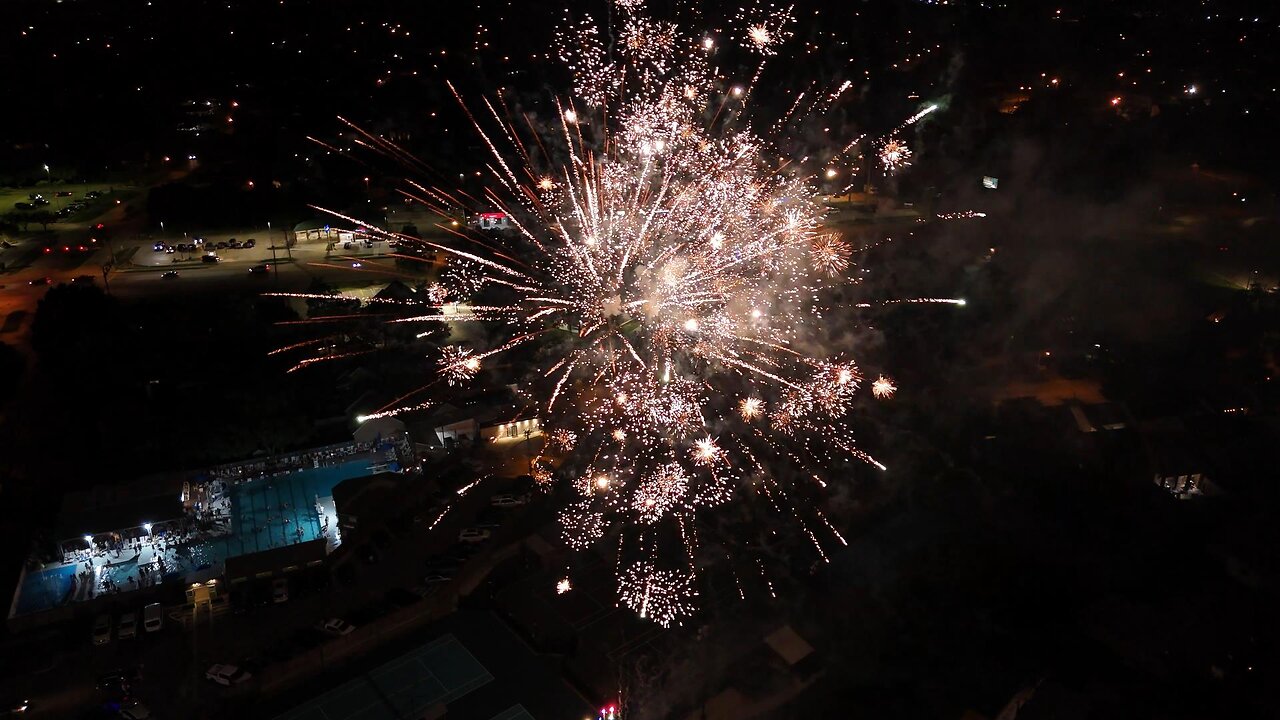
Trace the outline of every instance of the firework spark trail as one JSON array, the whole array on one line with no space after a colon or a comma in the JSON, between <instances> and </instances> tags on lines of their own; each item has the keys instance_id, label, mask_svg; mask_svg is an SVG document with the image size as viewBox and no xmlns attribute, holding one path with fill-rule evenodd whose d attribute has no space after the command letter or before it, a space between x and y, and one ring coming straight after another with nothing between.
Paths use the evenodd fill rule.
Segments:
<instances>
[{"instance_id":1,"label":"firework spark trail","mask_svg":"<svg viewBox=\"0 0 1280 720\"><path fill-rule=\"evenodd\" d=\"M333 340L336 336L331 335L303 341L285 346L269 351L266 355L271 356L321 343L329 340Z\"/></svg>"},{"instance_id":2,"label":"firework spark trail","mask_svg":"<svg viewBox=\"0 0 1280 720\"><path fill-rule=\"evenodd\" d=\"M304 359L300 361L292 367L287 370L286 373L292 373L310 366L319 363L355 357L371 353L374 350L362 350Z\"/></svg>"},{"instance_id":3,"label":"firework spark trail","mask_svg":"<svg viewBox=\"0 0 1280 720\"><path fill-rule=\"evenodd\" d=\"M429 409L437 404L433 402L428 401L411 405L399 407L388 410L383 410L370 414L357 416L357 422L362 423L369 420L396 416L405 413Z\"/></svg>"},{"instance_id":4,"label":"firework spark trail","mask_svg":"<svg viewBox=\"0 0 1280 720\"><path fill-rule=\"evenodd\" d=\"M478 373L485 359L540 339L539 393L548 441L543 451L565 454L557 475L541 452L530 467L540 488L563 481L579 496L558 514L569 546L583 549L611 534L617 535L619 604L665 626L692 614L697 598L697 513L747 493L794 521L826 560L816 527L845 542L822 512L792 497L796 483L826 485L812 468L835 468L851 460L886 468L854 443L844 420L864 379L852 361L810 354L824 339L822 293L845 282L853 250L838 234L820 231L824 211L801 159L780 156L779 143L756 136L745 120L750 96L780 44L791 36L792 10L763 5L742 10L732 36L760 58L749 83L736 84L713 64L715 41L645 15L640 1L617 2L621 32L616 48L607 48L593 19L580 20L559 34L559 55L573 74L573 95L555 100L556 119L542 129L526 116L518 128L504 98L473 114L454 85L448 87L490 152L488 186L477 197L415 185L422 203L458 206L462 197L503 210L515 230L508 238L442 226L455 244L413 241L449 255L451 265L418 314L392 322L479 321L512 328L507 340L481 353L455 344L443 348L439 366L441 381L462 385ZM830 109L852 85L847 81L829 91L805 89L772 128L795 127ZM383 237L402 237L318 206L321 211ZM870 385L880 400L892 395L892 382L882 376ZM379 412L393 414L416 408L401 398ZM904 128L937 109L930 105L902 124ZM394 153L379 137L363 135L383 152ZM922 298L880 304L964 301ZM777 592L760 564L770 595Z\"/></svg>"},{"instance_id":5,"label":"firework spark trail","mask_svg":"<svg viewBox=\"0 0 1280 720\"><path fill-rule=\"evenodd\" d=\"M948 304L960 306L967 306L967 301L963 299L951 298L937 298L925 297L927 298L893 299L881 301L877 305L922 304ZM865 308L875 307L874 303L857 303L854 307Z\"/></svg>"}]
</instances>

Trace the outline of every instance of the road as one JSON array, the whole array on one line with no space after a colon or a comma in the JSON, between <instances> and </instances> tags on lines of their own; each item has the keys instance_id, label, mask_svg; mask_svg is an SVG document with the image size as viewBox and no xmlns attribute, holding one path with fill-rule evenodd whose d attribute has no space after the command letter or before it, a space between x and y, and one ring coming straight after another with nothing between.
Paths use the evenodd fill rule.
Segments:
<instances>
[{"instance_id":1,"label":"road","mask_svg":"<svg viewBox=\"0 0 1280 720\"><path fill-rule=\"evenodd\" d=\"M397 278L411 282L424 277L398 269L383 243L372 249L363 248L327 253L327 244L319 241L285 250L282 246L274 252L281 261L273 264L271 247L261 245L250 250L220 250L223 261L213 265L179 255L153 251L151 240L139 239L125 242L113 241L113 250L119 257L133 253L129 262L117 266L107 277L107 286L111 294L126 301L172 294L197 295L250 292L304 292L316 277L338 287L349 288L382 283ZM0 341L21 346L26 344L31 319L39 301L51 286L70 282L78 276L91 276L95 284L103 286L102 266L111 256L106 248L83 254L42 254L45 240L62 241L86 232L87 228L66 228L44 239L27 239L19 248L6 251L12 256L16 250L25 253L21 268L0 276ZM265 262L273 267L269 274L250 274L249 268ZM177 270L178 277L164 277L167 270ZM46 278L49 285L31 285Z\"/></svg>"}]
</instances>

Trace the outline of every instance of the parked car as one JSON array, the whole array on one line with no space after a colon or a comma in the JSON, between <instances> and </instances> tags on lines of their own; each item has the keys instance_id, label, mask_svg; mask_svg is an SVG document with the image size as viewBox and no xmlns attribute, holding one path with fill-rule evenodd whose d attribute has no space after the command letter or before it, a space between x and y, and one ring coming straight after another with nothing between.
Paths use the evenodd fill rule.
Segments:
<instances>
[{"instance_id":1,"label":"parked car","mask_svg":"<svg viewBox=\"0 0 1280 720\"><path fill-rule=\"evenodd\" d=\"M326 634L337 637L350 634L356 627L338 618L332 618L317 624L317 629Z\"/></svg>"},{"instance_id":2,"label":"parked car","mask_svg":"<svg viewBox=\"0 0 1280 720\"><path fill-rule=\"evenodd\" d=\"M141 666L136 666L129 668L119 668L99 675L95 680L95 689L100 691L117 690L126 690L141 683L142 679Z\"/></svg>"},{"instance_id":3,"label":"parked car","mask_svg":"<svg viewBox=\"0 0 1280 720\"><path fill-rule=\"evenodd\" d=\"M135 612L130 611L125 613L121 616L117 626L117 635L120 640L132 639L136 636L137 628L137 616Z\"/></svg>"},{"instance_id":4,"label":"parked car","mask_svg":"<svg viewBox=\"0 0 1280 720\"><path fill-rule=\"evenodd\" d=\"M149 633L160 631L163 626L164 607L159 603L150 603L143 608L143 623L144 631Z\"/></svg>"},{"instance_id":5,"label":"parked car","mask_svg":"<svg viewBox=\"0 0 1280 720\"><path fill-rule=\"evenodd\" d=\"M37 286L50 285L52 281L50 277L42 277L36 278L27 283L32 286Z\"/></svg>"},{"instance_id":6,"label":"parked car","mask_svg":"<svg viewBox=\"0 0 1280 720\"><path fill-rule=\"evenodd\" d=\"M276 578L272 583L272 604L280 604L288 601L289 597L288 586L288 580L285 578Z\"/></svg>"},{"instance_id":7,"label":"parked car","mask_svg":"<svg viewBox=\"0 0 1280 720\"><path fill-rule=\"evenodd\" d=\"M152 717L152 715L147 707L136 700L121 706L119 713L119 717L125 720L145 720Z\"/></svg>"},{"instance_id":8,"label":"parked car","mask_svg":"<svg viewBox=\"0 0 1280 720\"><path fill-rule=\"evenodd\" d=\"M226 664L215 664L208 669L205 674L205 678L220 685L227 686L235 685L248 680L253 676L250 673L234 665Z\"/></svg>"},{"instance_id":9,"label":"parked car","mask_svg":"<svg viewBox=\"0 0 1280 720\"><path fill-rule=\"evenodd\" d=\"M178 271L174 270L163 272L161 276L164 279L175 279L179 277Z\"/></svg>"},{"instance_id":10,"label":"parked car","mask_svg":"<svg viewBox=\"0 0 1280 720\"><path fill-rule=\"evenodd\" d=\"M457 571L460 567L462 563L456 557L448 556L442 556L429 558L426 563L426 571L436 573L451 574Z\"/></svg>"},{"instance_id":11,"label":"parked car","mask_svg":"<svg viewBox=\"0 0 1280 720\"><path fill-rule=\"evenodd\" d=\"M428 585L420 585L416 586L409 591L420 599L424 600L435 594L439 588L439 584L430 584Z\"/></svg>"},{"instance_id":12,"label":"parked car","mask_svg":"<svg viewBox=\"0 0 1280 720\"><path fill-rule=\"evenodd\" d=\"M490 530L479 528L467 528L460 532L458 538L460 542L469 543L480 543L486 541L492 536Z\"/></svg>"},{"instance_id":13,"label":"parked car","mask_svg":"<svg viewBox=\"0 0 1280 720\"><path fill-rule=\"evenodd\" d=\"M525 505L528 501L527 497L508 493L496 495L491 498L491 505L495 507L506 508L511 508Z\"/></svg>"},{"instance_id":14,"label":"parked car","mask_svg":"<svg viewBox=\"0 0 1280 720\"><path fill-rule=\"evenodd\" d=\"M202 257L202 261L206 263L219 263L221 260L217 255L213 254L207 254Z\"/></svg>"},{"instance_id":15,"label":"parked car","mask_svg":"<svg viewBox=\"0 0 1280 720\"><path fill-rule=\"evenodd\" d=\"M232 249L238 249L242 248L242 243L238 240L233 239L227 243L227 246Z\"/></svg>"},{"instance_id":16,"label":"parked car","mask_svg":"<svg viewBox=\"0 0 1280 720\"><path fill-rule=\"evenodd\" d=\"M448 549L445 555L451 557L458 558L457 562L464 562L481 550L478 545L464 542L454 542Z\"/></svg>"},{"instance_id":17,"label":"parked car","mask_svg":"<svg viewBox=\"0 0 1280 720\"><path fill-rule=\"evenodd\" d=\"M229 249L230 247L229 242L217 242L215 246L216 249L221 250Z\"/></svg>"},{"instance_id":18,"label":"parked car","mask_svg":"<svg viewBox=\"0 0 1280 720\"><path fill-rule=\"evenodd\" d=\"M93 645L101 645L110 642L112 633L112 623L111 616L106 614L102 614L97 616L93 624L92 633Z\"/></svg>"},{"instance_id":19,"label":"parked car","mask_svg":"<svg viewBox=\"0 0 1280 720\"><path fill-rule=\"evenodd\" d=\"M25 715L30 708L30 701L24 698L7 696L0 700L0 716L12 716Z\"/></svg>"},{"instance_id":20,"label":"parked car","mask_svg":"<svg viewBox=\"0 0 1280 720\"><path fill-rule=\"evenodd\" d=\"M254 248L256 245L256 239L251 238L244 241L243 247L247 249L250 248Z\"/></svg>"},{"instance_id":21,"label":"parked car","mask_svg":"<svg viewBox=\"0 0 1280 720\"><path fill-rule=\"evenodd\" d=\"M251 275L264 275L269 273L271 267L267 264L263 263L248 268Z\"/></svg>"}]
</instances>

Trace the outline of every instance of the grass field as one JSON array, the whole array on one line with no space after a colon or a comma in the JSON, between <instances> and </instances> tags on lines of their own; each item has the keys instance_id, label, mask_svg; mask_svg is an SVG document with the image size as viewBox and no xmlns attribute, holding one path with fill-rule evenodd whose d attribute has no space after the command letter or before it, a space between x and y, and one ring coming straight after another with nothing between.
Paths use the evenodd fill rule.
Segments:
<instances>
[{"instance_id":1,"label":"grass field","mask_svg":"<svg viewBox=\"0 0 1280 720\"><path fill-rule=\"evenodd\" d=\"M86 193L96 190L102 192L104 196L92 201L87 201L87 208L62 220L66 222L77 222L97 216L117 199L122 199L135 189L107 183L63 183L55 182L51 184L41 183L32 187L0 187L0 215L12 212L32 212L16 210L15 204L21 202L30 202L29 194L34 193L42 195L51 204L35 209L53 212L72 202L84 201ZM55 193L69 191L73 193L70 197L58 198Z\"/></svg>"}]
</instances>

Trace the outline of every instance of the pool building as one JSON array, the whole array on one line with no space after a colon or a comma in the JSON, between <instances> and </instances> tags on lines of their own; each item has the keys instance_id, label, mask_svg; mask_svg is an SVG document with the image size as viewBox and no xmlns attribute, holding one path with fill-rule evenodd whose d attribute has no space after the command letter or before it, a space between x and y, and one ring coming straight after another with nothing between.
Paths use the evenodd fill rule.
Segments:
<instances>
[{"instance_id":1,"label":"pool building","mask_svg":"<svg viewBox=\"0 0 1280 720\"><path fill-rule=\"evenodd\" d=\"M349 442L195 471L144 479L130 484L67 495L56 528L61 540L30 559L23 570L7 617L12 630L46 624L68 618L101 599L128 593L173 597L178 589L221 580L233 585L251 578L318 565L342 543L333 489L348 479L416 471L419 467L414 444L401 422L384 418L363 423Z\"/></svg>"}]
</instances>

